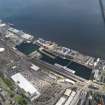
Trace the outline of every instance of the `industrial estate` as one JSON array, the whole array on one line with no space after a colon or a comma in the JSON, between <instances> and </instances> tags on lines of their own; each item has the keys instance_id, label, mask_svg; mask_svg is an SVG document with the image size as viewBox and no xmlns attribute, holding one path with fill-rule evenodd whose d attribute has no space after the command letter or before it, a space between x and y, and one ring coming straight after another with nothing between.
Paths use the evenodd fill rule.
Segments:
<instances>
[{"instance_id":1,"label":"industrial estate","mask_svg":"<svg viewBox=\"0 0 105 105\"><path fill-rule=\"evenodd\" d=\"M37 38L33 36L15 28L9 24L4 22L0 19L0 105L105 105L105 60L84 55L77 51L61 46L54 42L48 41L45 40L41 38Z\"/></svg>"}]
</instances>

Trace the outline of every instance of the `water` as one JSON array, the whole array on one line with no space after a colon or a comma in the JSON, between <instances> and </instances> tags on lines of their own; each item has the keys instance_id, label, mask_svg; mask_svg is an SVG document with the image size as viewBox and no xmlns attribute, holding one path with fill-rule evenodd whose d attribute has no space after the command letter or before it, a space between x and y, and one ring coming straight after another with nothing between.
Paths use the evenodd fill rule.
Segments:
<instances>
[{"instance_id":1,"label":"water","mask_svg":"<svg viewBox=\"0 0 105 105\"><path fill-rule=\"evenodd\" d=\"M67 67L75 71L77 72L75 74L83 78L88 79L90 78L91 72L92 70L86 67L81 65L74 62L73 62Z\"/></svg>"},{"instance_id":2,"label":"water","mask_svg":"<svg viewBox=\"0 0 105 105\"><path fill-rule=\"evenodd\" d=\"M77 50L88 55L99 57L104 57L105 59L105 28L104 23L100 9L99 2L99 0L0 0L0 18L6 21L14 24L16 28L23 30L29 33L31 33L37 37L41 37L50 40L55 41L58 43L63 45Z\"/></svg>"},{"instance_id":3,"label":"water","mask_svg":"<svg viewBox=\"0 0 105 105\"><path fill-rule=\"evenodd\" d=\"M38 50L39 46L36 45L31 43L23 43L25 42L21 43L21 44L16 46L17 49L27 55L28 55L36 50Z\"/></svg>"},{"instance_id":4,"label":"water","mask_svg":"<svg viewBox=\"0 0 105 105\"><path fill-rule=\"evenodd\" d=\"M49 63L53 65L56 63L61 65L64 66L65 66L77 72L75 74L82 77L86 79L89 79L90 75L92 70L88 68L76 63L66 59L62 59L62 58L58 56L56 57L54 57L54 59L44 54L39 51L42 55L42 57L40 59L45 62ZM21 44L16 46L17 49L27 55L28 55L36 50L38 51L39 47L39 46L36 45L31 43L26 43L25 42L21 43ZM51 54L45 51L47 53L53 56L55 56Z\"/></svg>"},{"instance_id":5,"label":"water","mask_svg":"<svg viewBox=\"0 0 105 105\"><path fill-rule=\"evenodd\" d=\"M72 61L65 59L59 58L61 57L55 57L57 58L53 59L44 54L42 54L43 56L41 59L41 60L51 64L54 65L55 63L59 64L63 66L66 66L71 69L75 71L75 75L79 76L86 79L89 79L91 74L92 70L84 66Z\"/></svg>"}]
</instances>

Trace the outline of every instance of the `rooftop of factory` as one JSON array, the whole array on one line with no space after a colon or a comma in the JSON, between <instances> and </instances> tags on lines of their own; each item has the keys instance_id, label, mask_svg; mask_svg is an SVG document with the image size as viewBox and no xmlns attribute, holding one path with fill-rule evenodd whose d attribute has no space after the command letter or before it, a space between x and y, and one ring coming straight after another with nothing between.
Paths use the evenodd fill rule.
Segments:
<instances>
[{"instance_id":1,"label":"rooftop of factory","mask_svg":"<svg viewBox=\"0 0 105 105\"><path fill-rule=\"evenodd\" d=\"M40 94L36 88L25 78L24 77L21 73L16 73L15 75L11 76L12 79L16 84L17 85L26 92L32 97L34 97L34 99L38 97L39 97Z\"/></svg>"}]
</instances>

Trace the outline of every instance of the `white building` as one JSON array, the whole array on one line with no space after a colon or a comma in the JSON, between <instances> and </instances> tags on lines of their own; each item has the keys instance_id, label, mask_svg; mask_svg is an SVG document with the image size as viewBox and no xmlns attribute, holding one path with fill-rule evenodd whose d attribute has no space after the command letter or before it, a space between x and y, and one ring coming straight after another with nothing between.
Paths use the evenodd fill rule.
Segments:
<instances>
[{"instance_id":1,"label":"white building","mask_svg":"<svg viewBox=\"0 0 105 105\"><path fill-rule=\"evenodd\" d=\"M0 52L4 52L5 50L5 48L0 48Z\"/></svg>"},{"instance_id":2,"label":"white building","mask_svg":"<svg viewBox=\"0 0 105 105\"><path fill-rule=\"evenodd\" d=\"M12 79L16 84L17 85L27 93L28 93L30 98L31 98L31 102L32 101L40 96L40 94L36 88L25 78L24 77L22 74L18 73L14 74L16 75L11 76Z\"/></svg>"},{"instance_id":3,"label":"white building","mask_svg":"<svg viewBox=\"0 0 105 105\"><path fill-rule=\"evenodd\" d=\"M33 38L33 36L28 34L25 34L25 33L21 35L21 37L27 40L32 40Z\"/></svg>"},{"instance_id":4,"label":"white building","mask_svg":"<svg viewBox=\"0 0 105 105\"><path fill-rule=\"evenodd\" d=\"M30 68L35 71L37 71L41 68L37 66L33 64L32 64Z\"/></svg>"}]
</instances>

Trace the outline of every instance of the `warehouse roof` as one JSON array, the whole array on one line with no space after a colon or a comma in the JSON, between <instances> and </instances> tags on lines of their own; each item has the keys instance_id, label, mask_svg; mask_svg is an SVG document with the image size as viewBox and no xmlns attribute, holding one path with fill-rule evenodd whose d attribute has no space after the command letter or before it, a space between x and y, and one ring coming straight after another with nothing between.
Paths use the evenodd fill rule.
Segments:
<instances>
[{"instance_id":1,"label":"warehouse roof","mask_svg":"<svg viewBox=\"0 0 105 105\"><path fill-rule=\"evenodd\" d=\"M25 78L24 77L22 74L18 73L17 73L11 77L16 84L26 92L30 94L30 95L37 94L35 93L39 94L39 93L35 87Z\"/></svg>"}]
</instances>

